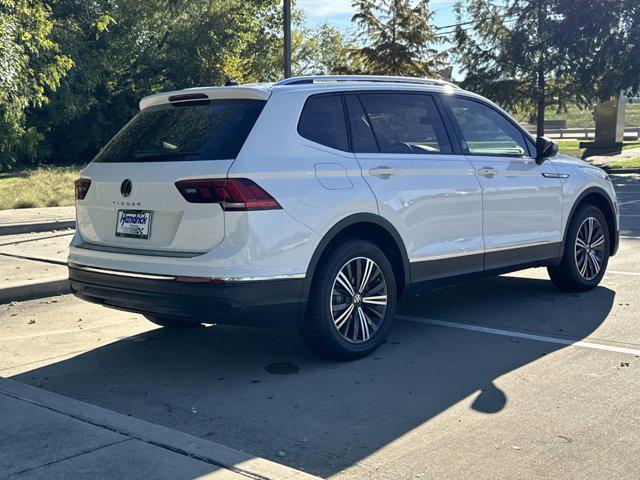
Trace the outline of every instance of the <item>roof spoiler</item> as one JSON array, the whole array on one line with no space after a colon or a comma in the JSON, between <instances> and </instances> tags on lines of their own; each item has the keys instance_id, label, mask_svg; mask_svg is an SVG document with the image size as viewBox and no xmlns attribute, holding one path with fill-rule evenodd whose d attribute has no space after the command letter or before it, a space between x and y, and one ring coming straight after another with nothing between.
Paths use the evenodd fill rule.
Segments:
<instances>
[{"instance_id":1,"label":"roof spoiler","mask_svg":"<svg viewBox=\"0 0 640 480\"><path fill-rule=\"evenodd\" d=\"M176 102L218 99L242 99L267 100L271 94L270 90L263 88L240 86L230 86L226 87L203 87L191 88L178 91L165 92L145 97L139 103L140 111L152 106Z\"/></svg>"}]
</instances>

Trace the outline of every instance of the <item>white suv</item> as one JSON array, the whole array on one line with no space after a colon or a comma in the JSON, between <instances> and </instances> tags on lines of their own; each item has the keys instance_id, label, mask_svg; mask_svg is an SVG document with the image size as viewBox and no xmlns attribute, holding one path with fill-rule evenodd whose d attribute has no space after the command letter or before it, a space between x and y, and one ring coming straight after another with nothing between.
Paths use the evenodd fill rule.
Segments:
<instances>
[{"instance_id":1,"label":"white suv","mask_svg":"<svg viewBox=\"0 0 640 480\"><path fill-rule=\"evenodd\" d=\"M557 146L543 138L536 141L500 108L484 98L438 80L391 77L335 76L291 78L277 83L190 89L143 98L139 112L101 151L76 183L77 230L70 247L69 270L72 291L80 298L114 308L141 313L159 325L175 327L212 323L259 325L296 324L309 347L328 357L348 359L364 356L380 345L389 331L399 298L439 286L531 267L547 266L553 283L568 291L585 291L598 285L618 244L618 209L614 189L606 173L579 160L557 154Z\"/></svg>"}]
</instances>

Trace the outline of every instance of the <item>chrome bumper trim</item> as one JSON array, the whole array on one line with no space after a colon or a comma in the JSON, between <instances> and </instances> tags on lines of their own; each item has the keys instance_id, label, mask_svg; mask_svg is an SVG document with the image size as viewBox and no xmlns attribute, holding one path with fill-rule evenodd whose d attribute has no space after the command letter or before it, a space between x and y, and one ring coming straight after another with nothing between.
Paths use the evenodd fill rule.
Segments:
<instances>
[{"instance_id":1,"label":"chrome bumper trim","mask_svg":"<svg viewBox=\"0 0 640 480\"><path fill-rule=\"evenodd\" d=\"M83 242L75 246L75 248L112 253L133 255L162 257L185 258L193 258L202 255L207 252L188 252L174 251L152 250L127 247L119 247L103 245L99 245Z\"/></svg>"},{"instance_id":2,"label":"chrome bumper trim","mask_svg":"<svg viewBox=\"0 0 640 480\"><path fill-rule=\"evenodd\" d=\"M151 274L147 274L132 272L128 272L116 270L112 270L85 266L79 265L72 263L68 263L69 268L96 273L117 276L121 276L126 277L147 279L164 280L174 280L177 278L174 276L157 275Z\"/></svg>"},{"instance_id":3,"label":"chrome bumper trim","mask_svg":"<svg viewBox=\"0 0 640 480\"><path fill-rule=\"evenodd\" d=\"M307 276L304 274L290 274L286 275L262 276L233 277L215 277L216 279L221 280L227 282L234 282L257 281L279 280L298 279L303 279Z\"/></svg>"},{"instance_id":4,"label":"chrome bumper trim","mask_svg":"<svg viewBox=\"0 0 640 480\"><path fill-rule=\"evenodd\" d=\"M225 282L244 282L265 281L278 280L303 279L307 276L303 274L277 275L269 276L256 276L234 277L196 277L169 275L145 274L147 273L130 272L85 266L72 263L69 263L68 266L75 269L103 274L133 278L149 279L175 281L181 278L191 278L196 279L201 278L203 281L208 280L217 280Z\"/></svg>"}]
</instances>

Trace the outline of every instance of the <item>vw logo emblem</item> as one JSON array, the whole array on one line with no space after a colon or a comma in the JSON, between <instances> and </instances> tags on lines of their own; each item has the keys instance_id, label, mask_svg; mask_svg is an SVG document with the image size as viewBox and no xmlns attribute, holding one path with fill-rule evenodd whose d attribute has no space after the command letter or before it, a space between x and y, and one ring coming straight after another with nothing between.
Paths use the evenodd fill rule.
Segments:
<instances>
[{"instance_id":1,"label":"vw logo emblem","mask_svg":"<svg viewBox=\"0 0 640 480\"><path fill-rule=\"evenodd\" d=\"M122 197L129 197L132 191L132 183L130 179L125 179L122 183L120 187L120 190Z\"/></svg>"}]
</instances>

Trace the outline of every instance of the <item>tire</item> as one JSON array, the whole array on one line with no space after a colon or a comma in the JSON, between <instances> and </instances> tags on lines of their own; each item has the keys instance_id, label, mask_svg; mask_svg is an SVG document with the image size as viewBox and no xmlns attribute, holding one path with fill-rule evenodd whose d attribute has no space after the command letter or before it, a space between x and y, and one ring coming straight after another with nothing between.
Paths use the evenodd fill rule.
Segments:
<instances>
[{"instance_id":1,"label":"tire","mask_svg":"<svg viewBox=\"0 0 640 480\"><path fill-rule=\"evenodd\" d=\"M323 357L339 360L352 360L369 355L383 343L392 325L396 307L396 283L393 269L386 255L373 243L358 239L349 239L335 247L321 263L316 271L304 321L299 330L303 340L310 349ZM363 288L357 288L368 278Z\"/></svg>"},{"instance_id":2,"label":"tire","mask_svg":"<svg viewBox=\"0 0 640 480\"><path fill-rule=\"evenodd\" d=\"M182 320L178 318L166 316L154 315L144 315L146 319L155 324L163 327L169 329L185 329L196 328L202 325L200 323L190 322L187 320Z\"/></svg>"},{"instance_id":3,"label":"tire","mask_svg":"<svg viewBox=\"0 0 640 480\"><path fill-rule=\"evenodd\" d=\"M558 266L548 267L549 275L555 286L562 290L570 292L584 292L595 288L601 281L607 268L610 250L610 234L605 216L599 208L589 204L585 204L579 207L571 219L565 242L562 260ZM590 239L589 229L591 225L592 231Z\"/></svg>"}]
</instances>

